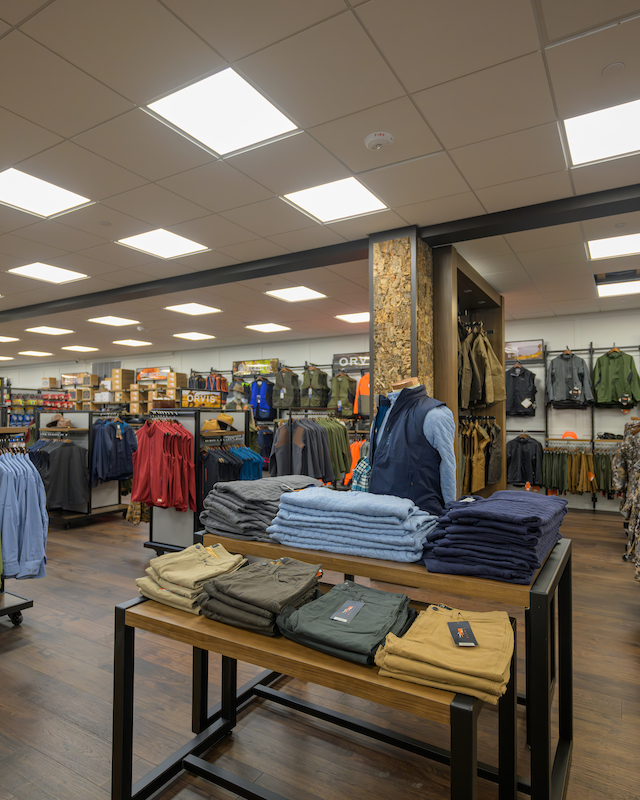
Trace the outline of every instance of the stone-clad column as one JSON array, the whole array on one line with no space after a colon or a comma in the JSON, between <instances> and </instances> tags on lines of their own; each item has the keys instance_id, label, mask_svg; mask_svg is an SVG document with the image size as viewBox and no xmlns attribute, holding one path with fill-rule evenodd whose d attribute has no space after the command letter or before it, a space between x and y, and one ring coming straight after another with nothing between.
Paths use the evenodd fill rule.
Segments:
<instances>
[{"instance_id":1,"label":"stone-clad column","mask_svg":"<svg viewBox=\"0 0 640 800\"><path fill-rule=\"evenodd\" d=\"M412 227L370 235L370 342L372 377L372 394L386 394L395 382L413 376L426 386L427 393L433 397L434 379L433 320L433 261L431 248L418 237L418 228Z\"/></svg>"}]
</instances>

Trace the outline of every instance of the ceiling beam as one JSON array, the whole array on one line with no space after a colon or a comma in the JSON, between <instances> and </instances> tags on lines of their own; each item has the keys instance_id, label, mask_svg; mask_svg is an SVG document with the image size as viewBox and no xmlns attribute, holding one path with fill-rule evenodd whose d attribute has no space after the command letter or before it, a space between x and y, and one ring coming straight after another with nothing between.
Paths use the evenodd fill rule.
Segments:
<instances>
[{"instance_id":1,"label":"ceiling beam","mask_svg":"<svg viewBox=\"0 0 640 800\"><path fill-rule=\"evenodd\" d=\"M420 236L431 246L454 245L459 242L524 231L632 212L640 211L640 183L630 186L617 188L508 210L420 228Z\"/></svg>"},{"instance_id":2,"label":"ceiling beam","mask_svg":"<svg viewBox=\"0 0 640 800\"><path fill-rule=\"evenodd\" d=\"M333 245L302 252L223 267L148 282L115 287L109 290L54 300L0 312L0 323L78 310L208 287L309 269L368 259L369 241L365 239Z\"/></svg>"}]
</instances>

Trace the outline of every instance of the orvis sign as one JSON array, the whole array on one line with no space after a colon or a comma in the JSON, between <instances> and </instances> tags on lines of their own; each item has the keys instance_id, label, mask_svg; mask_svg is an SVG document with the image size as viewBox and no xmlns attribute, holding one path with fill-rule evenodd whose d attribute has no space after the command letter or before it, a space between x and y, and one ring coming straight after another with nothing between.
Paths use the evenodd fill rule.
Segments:
<instances>
[{"instance_id":1,"label":"orvis sign","mask_svg":"<svg viewBox=\"0 0 640 800\"><path fill-rule=\"evenodd\" d=\"M362 353L333 354L333 369L334 373L339 371L350 372L361 372L361 370L369 368L370 364L370 357L368 352Z\"/></svg>"}]
</instances>

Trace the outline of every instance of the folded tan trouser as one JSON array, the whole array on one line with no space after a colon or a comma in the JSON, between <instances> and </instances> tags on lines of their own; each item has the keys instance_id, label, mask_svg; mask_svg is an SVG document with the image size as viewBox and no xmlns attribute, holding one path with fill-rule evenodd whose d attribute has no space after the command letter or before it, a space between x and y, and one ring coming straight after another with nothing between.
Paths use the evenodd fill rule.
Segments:
<instances>
[{"instance_id":1,"label":"folded tan trouser","mask_svg":"<svg viewBox=\"0 0 640 800\"><path fill-rule=\"evenodd\" d=\"M220 543L207 547L201 544L197 544L186 548L180 552L170 553L150 560L150 565L160 578L169 583L189 589L194 589L200 586L205 582L239 567L244 561L243 556L230 554Z\"/></svg>"},{"instance_id":2,"label":"folded tan trouser","mask_svg":"<svg viewBox=\"0 0 640 800\"><path fill-rule=\"evenodd\" d=\"M191 600L178 594L176 594L161 587L148 577L143 577L135 580L141 594L148 598L178 609L198 615L202 612L195 600Z\"/></svg>"},{"instance_id":3,"label":"folded tan trouser","mask_svg":"<svg viewBox=\"0 0 640 800\"><path fill-rule=\"evenodd\" d=\"M203 580L195 584L194 588L188 588L171 582L164 579L156 572L152 566L148 566L145 570L148 576L156 583L163 588L190 599L195 599L201 594L208 579ZM240 562L236 563L235 559L229 559L222 562L226 568L224 572L217 573L219 575L234 572L246 563L246 559L242 558Z\"/></svg>"}]
</instances>

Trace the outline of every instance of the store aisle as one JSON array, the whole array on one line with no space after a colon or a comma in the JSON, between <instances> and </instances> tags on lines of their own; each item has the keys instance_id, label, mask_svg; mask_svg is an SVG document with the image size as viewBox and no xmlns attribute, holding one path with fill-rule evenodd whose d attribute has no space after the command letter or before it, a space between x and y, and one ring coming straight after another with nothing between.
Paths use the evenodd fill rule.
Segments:
<instances>
[{"instance_id":1,"label":"store aisle","mask_svg":"<svg viewBox=\"0 0 640 800\"><path fill-rule=\"evenodd\" d=\"M142 574L152 552L141 548L147 536L146 525L135 528L122 520L102 518L86 528L50 531L46 580L20 584L22 592L35 599L35 606L25 612L23 626L14 630L5 619L0 619L0 800L109 800L113 605L136 595L134 578ZM632 566L621 561L625 541L620 517L569 511L562 532L574 539L575 748L568 800L622 799L638 796L636 748L628 746L640 738L640 587L633 581ZM293 800L303 797L328 799L385 797L389 800L443 800L449 796L449 769L267 703L242 716L234 735L220 746L217 764ZM135 777L141 776L190 737L190 649L139 631L137 639ZM449 729L327 689L291 680L286 690L321 704L444 746ZM162 795L162 800L231 800L235 795L188 776ZM487 707L480 716L479 759L493 762L497 714ZM528 759L524 742L524 715L519 710L520 774L528 774ZM497 788L481 780L479 799L497 798ZM260 670L244 664L238 680L245 681ZM220 660L212 655L213 692ZM454 599L441 596L423 599L445 603ZM519 614L520 654L522 650L523 619ZM485 610L457 598L457 605Z\"/></svg>"}]
</instances>

